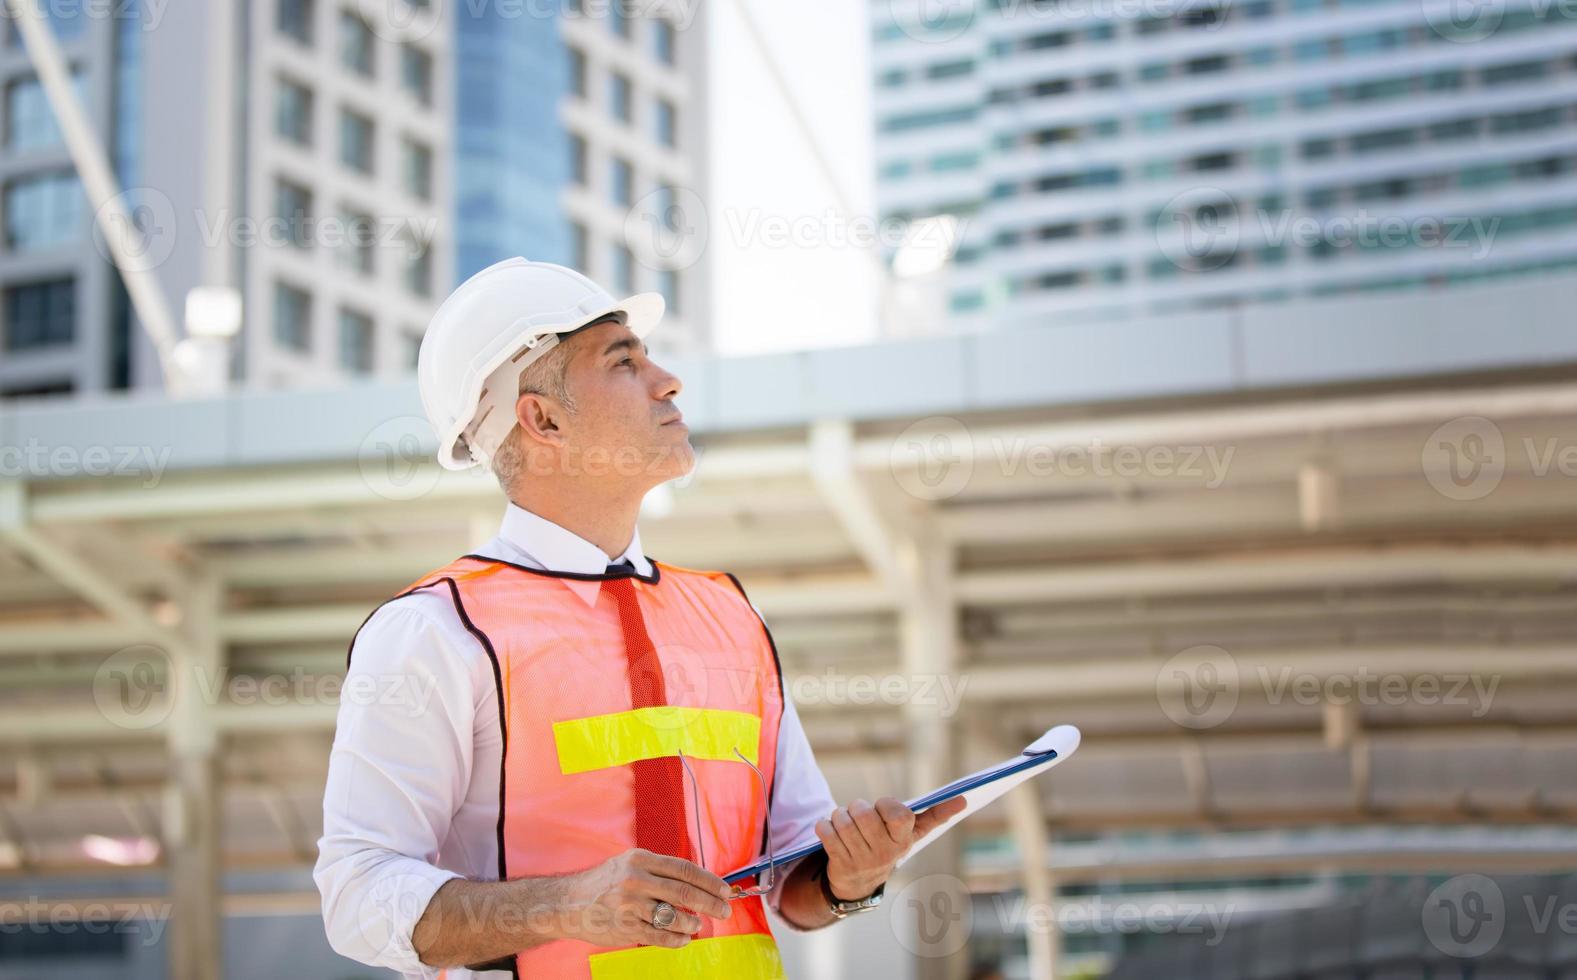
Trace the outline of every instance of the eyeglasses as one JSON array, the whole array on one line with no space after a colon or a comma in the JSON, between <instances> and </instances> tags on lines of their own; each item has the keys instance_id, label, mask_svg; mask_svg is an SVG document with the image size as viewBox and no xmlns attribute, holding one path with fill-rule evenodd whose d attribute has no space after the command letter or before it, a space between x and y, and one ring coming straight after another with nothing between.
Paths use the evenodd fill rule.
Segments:
<instances>
[{"instance_id":1,"label":"eyeglasses","mask_svg":"<svg viewBox=\"0 0 1577 980\"><path fill-rule=\"evenodd\" d=\"M678 755L690 780L693 810L695 818L695 841L699 864L704 868L706 864L702 835L698 783L688 758L681 750ZM775 879L775 866L771 861L769 855L763 854L769 860L766 869L758 878L757 884L749 889L735 886L729 900L765 895L772 889ZM731 751L755 773L762 791L763 798L767 801L767 827L771 827L771 811L772 801L764 776L757 766L744 757L736 746Z\"/></svg>"}]
</instances>

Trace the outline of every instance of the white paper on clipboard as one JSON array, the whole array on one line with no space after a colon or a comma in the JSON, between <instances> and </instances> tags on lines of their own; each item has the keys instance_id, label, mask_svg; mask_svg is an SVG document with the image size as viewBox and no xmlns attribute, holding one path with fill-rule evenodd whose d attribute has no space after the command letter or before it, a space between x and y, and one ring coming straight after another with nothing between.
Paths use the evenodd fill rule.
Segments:
<instances>
[{"instance_id":1,"label":"white paper on clipboard","mask_svg":"<svg viewBox=\"0 0 1577 980\"><path fill-rule=\"evenodd\" d=\"M964 810L932 830L899 861L900 866L962 820L983 808L1026 780L1045 772L1073 754L1081 740L1081 733L1074 726L1063 725L1052 728L1025 748L1019 755L961 778L906 802L911 809L921 812L948 799L961 796L967 801ZM723 876L725 881L732 883L761 873L769 865L783 865L822 850L820 842L813 835L809 838L782 850L772 856Z\"/></svg>"},{"instance_id":2,"label":"white paper on clipboard","mask_svg":"<svg viewBox=\"0 0 1577 980\"><path fill-rule=\"evenodd\" d=\"M1027 780L1042 774L1070 756L1080 744L1081 734L1075 726L1055 726L1026 748L1020 756L987 768L955 781L935 792L908 802L912 810L920 802L956 786L976 784L961 794L966 801L964 810L938 826L913 846L897 863L901 866L959 822L979 811ZM1031 766L995 779L988 778L994 771L1011 768L1025 756L1046 754L1045 764Z\"/></svg>"}]
</instances>

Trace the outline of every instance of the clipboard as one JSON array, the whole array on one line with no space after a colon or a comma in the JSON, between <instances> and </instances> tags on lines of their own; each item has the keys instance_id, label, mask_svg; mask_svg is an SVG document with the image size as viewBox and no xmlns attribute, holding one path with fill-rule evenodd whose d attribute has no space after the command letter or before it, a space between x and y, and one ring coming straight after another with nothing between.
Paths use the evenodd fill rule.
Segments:
<instances>
[{"instance_id":1,"label":"clipboard","mask_svg":"<svg viewBox=\"0 0 1577 980\"><path fill-rule=\"evenodd\" d=\"M918 813L959 796L965 797L966 805L963 811L935 828L898 862L900 866L958 822L992 802L1020 783L1050 769L1073 754L1080 743L1081 734L1075 726L1061 725L1051 729L1024 749L1019 755L961 778L906 802L909 808ZM723 876L724 881L731 884L757 876L772 866L780 866L824 850L821 841L813 836L809 841L800 842L750 865Z\"/></svg>"}]
</instances>

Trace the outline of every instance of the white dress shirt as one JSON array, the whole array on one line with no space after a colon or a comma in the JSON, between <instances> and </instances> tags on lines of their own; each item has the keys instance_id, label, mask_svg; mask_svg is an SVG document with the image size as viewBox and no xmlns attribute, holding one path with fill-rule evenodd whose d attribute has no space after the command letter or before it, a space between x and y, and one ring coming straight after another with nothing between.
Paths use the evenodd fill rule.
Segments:
<instances>
[{"instance_id":1,"label":"white dress shirt","mask_svg":"<svg viewBox=\"0 0 1577 980\"><path fill-rule=\"evenodd\" d=\"M437 978L439 970L422 965L410 941L413 930L436 890L450 879L496 880L501 734L494 677L488 655L460 620L447 589L428 589L384 603L367 621L356 638L341 701L325 791L324 825L314 877L322 895L327 936L334 950L364 964L392 969L410 977ZM792 700L785 696L779 734L769 835L773 851L814 837L814 823L835 809L828 785L816 763ZM627 558L642 576L652 571L636 533L623 555L613 558L566 529L512 504L507 508L499 535L477 551L478 555L551 571L596 574ZM596 602L600 581L563 579L588 606ZM450 969L445 980L500 978L508 974ZM781 867L767 904L776 912L786 871Z\"/></svg>"}]
</instances>

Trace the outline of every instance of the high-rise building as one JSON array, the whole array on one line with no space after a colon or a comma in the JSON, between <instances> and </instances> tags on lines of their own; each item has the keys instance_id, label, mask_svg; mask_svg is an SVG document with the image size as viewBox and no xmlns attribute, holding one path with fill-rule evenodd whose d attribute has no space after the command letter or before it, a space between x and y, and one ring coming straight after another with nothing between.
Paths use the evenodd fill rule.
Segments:
<instances>
[{"instance_id":1,"label":"high-rise building","mask_svg":"<svg viewBox=\"0 0 1577 980\"><path fill-rule=\"evenodd\" d=\"M614 0L512 4L438 3L431 0L265 0L178 4L46 4L90 124L109 153L137 231L133 261L156 278L177 323L187 294L199 286L228 286L242 294L243 326L233 350L233 372L240 384L273 388L411 372L426 322L456 281L513 254L573 265L614 291L660 291L670 300L670 320L651 343L663 352L705 349L705 257L664 247L683 240L684 204L704 187L704 22L695 3L634 5ZM0 70L5 106L0 162L5 236L0 248L0 398L158 386L161 368L122 285L15 25L7 23Z\"/></svg>"},{"instance_id":2,"label":"high-rise building","mask_svg":"<svg viewBox=\"0 0 1577 980\"><path fill-rule=\"evenodd\" d=\"M4 238L0 245L0 396L40 395L123 384L128 370L124 298L113 270L92 247L86 234L91 215L43 89L24 49L17 24L8 19L1 25L0 86L4 100L3 139L0 143L0 210L3 214ZM56 37L68 62L75 88L94 127L111 136L105 147L122 179L137 179L134 143L120 120L135 118L139 110L133 91L120 87L127 74L138 70L141 36L119 22L74 16L53 18ZM97 329L85 329L88 322L104 325Z\"/></svg>"},{"instance_id":3,"label":"high-rise building","mask_svg":"<svg viewBox=\"0 0 1577 980\"><path fill-rule=\"evenodd\" d=\"M1373 291L1423 289L1577 266L1577 20L1569 5L1514 2L1462 6L1441 0L1237 0L1233 2L966 0L941 5L882 1L872 5L879 207L885 220L954 214L963 231L943 289L950 324L959 328L1079 322Z\"/></svg>"},{"instance_id":4,"label":"high-rise building","mask_svg":"<svg viewBox=\"0 0 1577 980\"><path fill-rule=\"evenodd\" d=\"M538 5L457 5L456 279L462 279L496 261L516 254L577 267L613 292L660 291L669 303L669 318L650 342L656 351L697 350L709 347L705 257L664 245L685 239L678 222L701 219L694 202L705 182L705 21L698 4L679 2L636 4L620 0L566 0Z\"/></svg>"},{"instance_id":5,"label":"high-rise building","mask_svg":"<svg viewBox=\"0 0 1577 980\"><path fill-rule=\"evenodd\" d=\"M136 231L132 261L156 279L177 323L188 291L199 286L233 287L243 298L243 327L234 349L234 373L244 382L275 388L341 377L409 371L423 329L452 272L450 75L452 24L433 7L310 0L158 5L133 0L118 4L37 5L49 13L90 124L109 153ZM0 259L0 394L18 396L160 385L160 366L127 298L15 25L8 24L8 43L0 58L0 83L6 94L6 130L0 166L4 181L6 236Z\"/></svg>"},{"instance_id":6,"label":"high-rise building","mask_svg":"<svg viewBox=\"0 0 1577 980\"><path fill-rule=\"evenodd\" d=\"M247 379L273 387L301 379L409 371L430 315L450 287L454 238L450 186L452 159L451 21L438 4L335 3L329 0L272 0L251 5L245 71L244 193L247 213L273 218L259 247L243 248L244 286L251 328L246 333L243 363Z\"/></svg>"}]
</instances>

